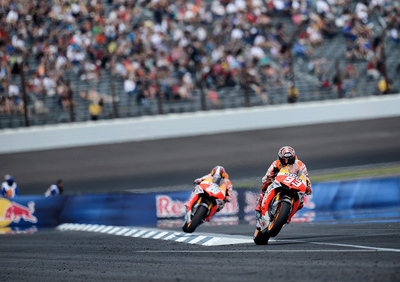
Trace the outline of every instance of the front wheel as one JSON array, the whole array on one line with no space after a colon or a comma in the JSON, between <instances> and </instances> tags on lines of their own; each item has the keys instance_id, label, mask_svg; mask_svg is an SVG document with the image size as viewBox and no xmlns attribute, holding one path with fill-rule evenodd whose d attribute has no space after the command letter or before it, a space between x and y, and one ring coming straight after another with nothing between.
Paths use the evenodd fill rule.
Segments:
<instances>
[{"instance_id":1,"label":"front wheel","mask_svg":"<svg viewBox=\"0 0 400 282\"><path fill-rule=\"evenodd\" d=\"M263 233L258 229L256 229L253 239L256 245L267 245L268 243L269 237L267 232Z\"/></svg>"},{"instance_id":2,"label":"front wheel","mask_svg":"<svg viewBox=\"0 0 400 282\"><path fill-rule=\"evenodd\" d=\"M287 202L283 201L281 202L280 202L275 216L272 222L269 223L268 230L268 235L271 237L275 237L279 233L283 226L288 220L290 213L291 205Z\"/></svg>"},{"instance_id":3,"label":"front wheel","mask_svg":"<svg viewBox=\"0 0 400 282\"><path fill-rule=\"evenodd\" d=\"M208 210L205 206L200 205L197 210L195 214L192 218L192 219L189 223L187 222L183 225L182 230L187 233L191 233L195 231L195 230L202 222L206 217Z\"/></svg>"}]
</instances>

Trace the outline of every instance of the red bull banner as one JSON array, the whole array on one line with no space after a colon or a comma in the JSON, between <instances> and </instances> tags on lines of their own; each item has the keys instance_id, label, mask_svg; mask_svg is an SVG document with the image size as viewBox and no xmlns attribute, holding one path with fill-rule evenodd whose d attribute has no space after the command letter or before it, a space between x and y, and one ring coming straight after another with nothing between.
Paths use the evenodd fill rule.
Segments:
<instances>
[{"instance_id":1,"label":"red bull banner","mask_svg":"<svg viewBox=\"0 0 400 282\"><path fill-rule=\"evenodd\" d=\"M20 196L12 199L0 198L0 233L31 233L36 231L38 227L49 227L59 225L59 216L64 204L65 198L61 196L56 198L47 198L43 196Z\"/></svg>"},{"instance_id":2,"label":"red bull banner","mask_svg":"<svg viewBox=\"0 0 400 282\"><path fill-rule=\"evenodd\" d=\"M74 223L97 224L125 226L158 226L162 227L181 226L186 212L184 204L190 196L191 191L178 191L176 192L148 193L116 193L89 195L67 195L54 197L34 196L22 196L12 199L0 198L0 233L34 232L40 227L54 227L63 223ZM400 178L370 179L354 181L319 183L313 184L313 194L305 197L303 209L297 212L292 222L326 221L341 219L352 219L361 216L365 218L369 216L379 217L399 216L400 196ZM232 202L226 204L223 210L216 214L209 225L218 225L255 224L255 204L260 191L259 187L252 189L240 189L234 190ZM373 208L381 209L384 208L392 208L396 210L379 214L362 212Z\"/></svg>"}]
</instances>

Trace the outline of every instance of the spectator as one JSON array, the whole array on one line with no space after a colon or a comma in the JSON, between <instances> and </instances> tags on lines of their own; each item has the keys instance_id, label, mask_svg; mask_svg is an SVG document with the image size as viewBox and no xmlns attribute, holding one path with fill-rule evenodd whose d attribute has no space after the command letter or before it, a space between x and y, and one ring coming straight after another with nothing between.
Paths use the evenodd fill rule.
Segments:
<instances>
[{"instance_id":1,"label":"spectator","mask_svg":"<svg viewBox=\"0 0 400 282\"><path fill-rule=\"evenodd\" d=\"M2 95L0 101L0 114L5 115L11 115L12 111L11 108L11 104L9 100L9 99L6 98L5 95Z\"/></svg>"},{"instance_id":2,"label":"spectator","mask_svg":"<svg viewBox=\"0 0 400 282\"><path fill-rule=\"evenodd\" d=\"M16 183L11 175L5 175L5 182L2 183L1 190L1 196L5 198L13 198L19 195L19 189L17 183Z\"/></svg>"},{"instance_id":3,"label":"spectator","mask_svg":"<svg viewBox=\"0 0 400 282\"><path fill-rule=\"evenodd\" d=\"M92 100L91 104L89 106L89 112L91 116L91 120L93 120L94 121L99 119L99 115L100 115L102 111L103 101L101 98L100 101L94 100Z\"/></svg>"},{"instance_id":4,"label":"spectator","mask_svg":"<svg viewBox=\"0 0 400 282\"><path fill-rule=\"evenodd\" d=\"M133 78L133 76L131 73L124 81L124 90L127 95L131 98L134 95L136 87L136 83Z\"/></svg>"},{"instance_id":5,"label":"spectator","mask_svg":"<svg viewBox=\"0 0 400 282\"><path fill-rule=\"evenodd\" d=\"M221 106L221 102L218 96L218 94L215 89L210 89L208 92L208 98L212 105L213 109L219 109Z\"/></svg>"},{"instance_id":6,"label":"spectator","mask_svg":"<svg viewBox=\"0 0 400 282\"><path fill-rule=\"evenodd\" d=\"M368 77L376 80L377 79L380 77L380 73L376 67L378 59L376 58L378 57L374 57L368 62L367 67L366 73Z\"/></svg>"},{"instance_id":7,"label":"spectator","mask_svg":"<svg viewBox=\"0 0 400 282\"><path fill-rule=\"evenodd\" d=\"M47 116L49 114L49 110L44 104L42 98L36 98L34 104L33 111L35 114L40 116L43 117Z\"/></svg>"},{"instance_id":8,"label":"spectator","mask_svg":"<svg viewBox=\"0 0 400 282\"><path fill-rule=\"evenodd\" d=\"M61 179L57 181L56 184L53 184L47 189L45 193L45 197L54 196L60 195L63 194L63 182Z\"/></svg>"},{"instance_id":9,"label":"spectator","mask_svg":"<svg viewBox=\"0 0 400 282\"><path fill-rule=\"evenodd\" d=\"M288 103L296 103L298 99L299 92L298 89L291 84L288 89Z\"/></svg>"},{"instance_id":10,"label":"spectator","mask_svg":"<svg viewBox=\"0 0 400 282\"><path fill-rule=\"evenodd\" d=\"M380 96L381 95L389 94L391 90L392 86L391 81L390 79L385 79L387 78L383 77L379 80L378 84L378 88Z\"/></svg>"}]
</instances>

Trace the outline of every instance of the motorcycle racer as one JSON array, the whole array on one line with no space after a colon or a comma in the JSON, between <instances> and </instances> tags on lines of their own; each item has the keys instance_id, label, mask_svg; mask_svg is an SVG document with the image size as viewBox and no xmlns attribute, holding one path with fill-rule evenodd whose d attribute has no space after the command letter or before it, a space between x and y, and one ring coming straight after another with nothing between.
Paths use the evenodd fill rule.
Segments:
<instances>
[{"instance_id":1,"label":"motorcycle racer","mask_svg":"<svg viewBox=\"0 0 400 282\"><path fill-rule=\"evenodd\" d=\"M16 183L11 175L5 175L5 182L2 183L1 188L1 196L5 198L13 198L19 195L19 189L17 183Z\"/></svg>"},{"instance_id":2,"label":"motorcycle racer","mask_svg":"<svg viewBox=\"0 0 400 282\"><path fill-rule=\"evenodd\" d=\"M212 169L210 173L203 176L194 180L193 184L196 186L198 185L203 181L208 181L216 184L220 186L219 187L225 191L225 200L217 200L217 206L215 206L211 212L209 217L206 219L209 221L215 213L222 210L226 202L232 202L232 184L230 180L229 181L229 176L224 167L217 165ZM191 196L185 204L186 207L188 207L188 203L190 202Z\"/></svg>"},{"instance_id":3,"label":"motorcycle racer","mask_svg":"<svg viewBox=\"0 0 400 282\"><path fill-rule=\"evenodd\" d=\"M55 196L59 195L63 193L63 182L60 178L56 183L57 184L53 184L47 189L45 193L45 197L54 196Z\"/></svg>"},{"instance_id":4,"label":"motorcycle racer","mask_svg":"<svg viewBox=\"0 0 400 282\"><path fill-rule=\"evenodd\" d=\"M266 173L262 179L262 190L256 201L256 206L255 210L256 212L257 226L261 218L261 207L262 201L264 197L265 192L270 184L274 181L276 175L284 166L291 165L296 166L298 176L304 174L306 178L306 182L307 187L306 194L308 195L312 194L311 183L308 176L308 172L306 166L302 161L297 158L295 151L291 146L285 146L280 148L278 152L278 159L273 162L268 169ZM303 197L301 197L301 201L299 206L297 210L302 209L303 205Z\"/></svg>"}]
</instances>

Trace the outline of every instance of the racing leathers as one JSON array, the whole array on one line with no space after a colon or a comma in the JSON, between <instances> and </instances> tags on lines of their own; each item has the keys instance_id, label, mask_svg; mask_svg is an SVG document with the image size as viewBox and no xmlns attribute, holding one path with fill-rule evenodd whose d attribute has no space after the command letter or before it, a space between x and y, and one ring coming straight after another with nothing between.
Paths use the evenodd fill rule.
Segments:
<instances>
[{"instance_id":1,"label":"racing leathers","mask_svg":"<svg viewBox=\"0 0 400 282\"><path fill-rule=\"evenodd\" d=\"M268 169L265 175L262 179L262 190L256 201L256 208L255 208L257 220L261 217L261 206L264 195L268 187L274 180L279 171L282 169L283 166L279 159L273 162ZM297 173L298 176L305 175L306 179L306 186L307 184L306 194L308 195L312 194L311 183L308 176L308 172L305 164L300 160L296 158L295 163L291 165ZM297 210L302 209L303 205L303 197L301 197L299 206Z\"/></svg>"},{"instance_id":2,"label":"racing leathers","mask_svg":"<svg viewBox=\"0 0 400 282\"><path fill-rule=\"evenodd\" d=\"M219 185L221 189L225 191L225 199L223 200L216 200L217 202L217 206L216 206L211 210L210 214L206 219L206 221L210 221L213 216L215 213L220 211L223 209L226 202L231 202L232 200L232 184L230 180L229 181L229 176L225 171L224 176L225 177L221 179L218 185ZM194 180L193 185L194 183L195 187L204 181L213 182L213 177L210 173ZM189 199L185 204L187 208L193 195L193 192L192 195Z\"/></svg>"},{"instance_id":3,"label":"racing leathers","mask_svg":"<svg viewBox=\"0 0 400 282\"><path fill-rule=\"evenodd\" d=\"M19 195L19 190L18 186L16 182L12 182L10 186L10 182L5 181L5 182L2 183L1 188L1 196L5 198L13 198Z\"/></svg>"}]
</instances>

